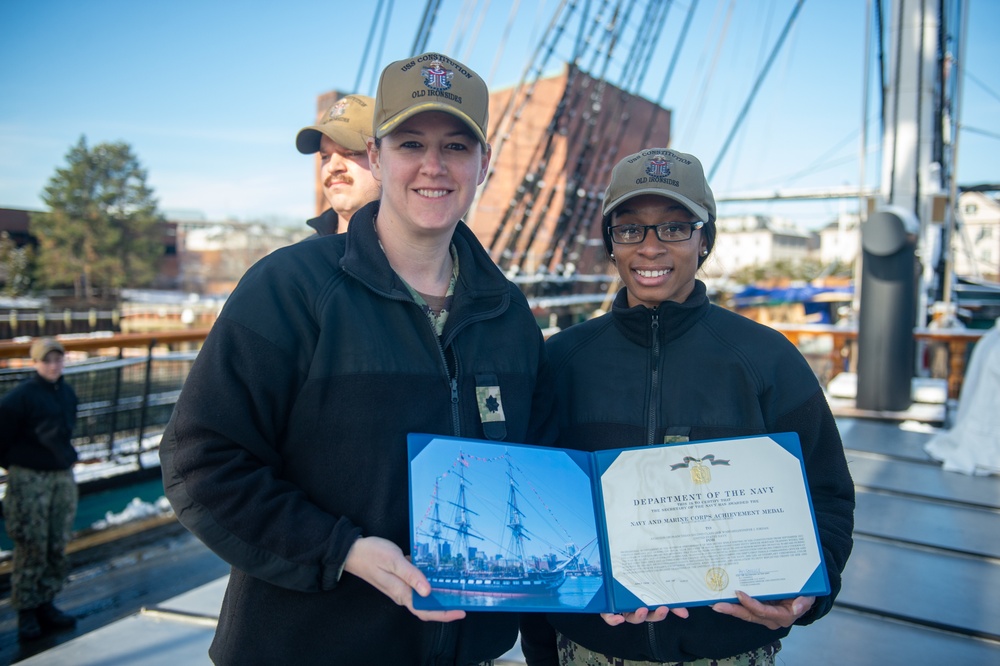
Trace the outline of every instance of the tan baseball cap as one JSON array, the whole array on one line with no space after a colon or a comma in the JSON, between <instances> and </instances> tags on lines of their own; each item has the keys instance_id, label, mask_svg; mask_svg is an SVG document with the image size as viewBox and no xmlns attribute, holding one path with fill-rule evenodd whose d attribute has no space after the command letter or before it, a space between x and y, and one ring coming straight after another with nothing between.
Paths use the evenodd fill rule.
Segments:
<instances>
[{"instance_id":1,"label":"tan baseball cap","mask_svg":"<svg viewBox=\"0 0 1000 666\"><path fill-rule=\"evenodd\" d=\"M56 351L65 354L65 348L59 341L51 337L45 337L34 340L30 348L30 356L33 361L42 361L49 352Z\"/></svg>"},{"instance_id":2,"label":"tan baseball cap","mask_svg":"<svg viewBox=\"0 0 1000 666\"><path fill-rule=\"evenodd\" d=\"M716 217L716 205L713 193L707 182L702 165L698 159L692 155L663 148L650 148L622 159L612 170L611 182L604 195L603 216L608 217L616 207L628 199L645 194L659 195L676 201L688 208L696 217L706 223L713 222Z\"/></svg>"},{"instance_id":3,"label":"tan baseball cap","mask_svg":"<svg viewBox=\"0 0 1000 666\"><path fill-rule=\"evenodd\" d=\"M366 139L371 135L373 124L373 113L375 100L370 97L358 95L348 95L340 99L325 111L317 124L301 129L296 138L296 147L302 154L311 154L320 151L321 135L325 135L337 143L351 150L360 151L366 150Z\"/></svg>"},{"instance_id":4,"label":"tan baseball cap","mask_svg":"<svg viewBox=\"0 0 1000 666\"><path fill-rule=\"evenodd\" d=\"M427 53L391 63L382 71L376 95L374 121L375 138L381 138L395 130L400 124L414 115L428 111L441 111L453 115L467 124L484 147L487 143L488 108L489 96L487 86L480 76L461 63L439 53Z\"/></svg>"}]
</instances>

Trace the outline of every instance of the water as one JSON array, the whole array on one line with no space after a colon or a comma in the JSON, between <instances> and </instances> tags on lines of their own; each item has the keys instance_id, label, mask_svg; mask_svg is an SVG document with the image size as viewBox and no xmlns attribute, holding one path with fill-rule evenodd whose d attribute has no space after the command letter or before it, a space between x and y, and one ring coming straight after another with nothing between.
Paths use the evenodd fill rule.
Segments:
<instances>
[{"instance_id":1,"label":"water","mask_svg":"<svg viewBox=\"0 0 1000 666\"><path fill-rule=\"evenodd\" d=\"M155 478L123 487L81 496L79 502L73 530L78 531L90 528L94 522L104 519L107 512L118 513L122 512L133 498L138 498L145 502L153 503L164 494L161 478ZM0 536L0 549L9 551L14 547L7 533L4 521L0 520L4 528Z\"/></svg>"},{"instance_id":2,"label":"water","mask_svg":"<svg viewBox=\"0 0 1000 666\"><path fill-rule=\"evenodd\" d=\"M603 578L594 576L567 576L564 583L559 587L557 593L539 595L535 596L523 595L510 596L466 593L434 589L432 597L445 608L463 608L470 609L474 606L498 610L503 609L531 611L531 610L561 612L582 611L602 588Z\"/></svg>"}]
</instances>

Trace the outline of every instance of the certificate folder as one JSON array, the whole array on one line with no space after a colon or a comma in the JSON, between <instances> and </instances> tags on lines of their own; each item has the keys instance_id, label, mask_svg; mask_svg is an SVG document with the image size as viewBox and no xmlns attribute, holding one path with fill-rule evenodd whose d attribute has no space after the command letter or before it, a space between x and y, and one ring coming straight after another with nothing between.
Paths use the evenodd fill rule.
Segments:
<instances>
[{"instance_id":1,"label":"certificate folder","mask_svg":"<svg viewBox=\"0 0 1000 666\"><path fill-rule=\"evenodd\" d=\"M736 600L737 589L761 600L828 595L830 590L796 433L786 433L589 452L413 433L408 436L411 561L425 573L433 589L428 598L414 594L414 607L426 610L462 609L480 611L629 612L641 607L689 607Z\"/></svg>"}]
</instances>

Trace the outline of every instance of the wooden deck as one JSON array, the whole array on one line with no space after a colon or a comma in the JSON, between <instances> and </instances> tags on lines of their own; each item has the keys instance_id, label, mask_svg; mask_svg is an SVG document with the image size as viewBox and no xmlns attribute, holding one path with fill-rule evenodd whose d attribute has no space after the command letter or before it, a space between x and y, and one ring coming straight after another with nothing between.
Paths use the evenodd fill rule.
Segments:
<instances>
[{"instance_id":1,"label":"wooden deck","mask_svg":"<svg viewBox=\"0 0 1000 666\"><path fill-rule=\"evenodd\" d=\"M1000 664L1000 476L972 477L944 471L922 451L929 435L900 429L896 424L842 418L839 422L857 492L855 546L845 572L844 585L833 612L812 626L794 628L779 657L784 664L839 665Z\"/></svg>"},{"instance_id":2,"label":"wooden deck","mask_svg":"<svg viewBox=\"0 0 1000 666\"><path fill-rule=\"evenodd\" d=\"M831 614L810 626L794 628L777 660L780 665L916 666L926 664L1000 664L1000 476L970 477L944 471L922 451L929 434L901 429L896 423L838 418L857 490L855 547L846 570L843 589ZM223 577L195 590L148 607L145 611L79 636L21 662L34 665L133 663L148 665L209 664L207 654L225 585ZM525 663L517 646L497 662L497 666L514 666Z\"/></svg>"}]
</instances>

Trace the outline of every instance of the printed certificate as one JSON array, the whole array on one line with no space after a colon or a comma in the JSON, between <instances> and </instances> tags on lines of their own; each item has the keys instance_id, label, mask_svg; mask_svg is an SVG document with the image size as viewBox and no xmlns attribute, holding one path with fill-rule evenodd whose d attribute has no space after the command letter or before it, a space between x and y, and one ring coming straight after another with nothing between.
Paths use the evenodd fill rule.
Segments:
<instances>
[{"instance_id":1,"label":"printed certificate","mask_svg":"<svg viewBox=\"0 0 1000 666\"><path fill-rule=\"evenodd\" d=\"M759 599L827 593L822 557L797 442L781 435L692 443L594 454L599 461L601 494L610 564L618 597L632 596L643 605L689 605L731 599L737 589Z\"/></svg>"},{"instance_id":2,"label":"printed certificate","mask_svg":"<svg viewBox=\"0 0 1000 666\"><path fill-rule=\"evenodd\" d=\"M708 605L720 601L736 601L736 589L762 600L830 593L797 436L793 432L761 436L589 452L420 434L409 435L411 530L411 558L431 582L432 594L426 598L414 596L415 608L511 611L626 612L640 607Z\"/></svg>"}]
</instances>

